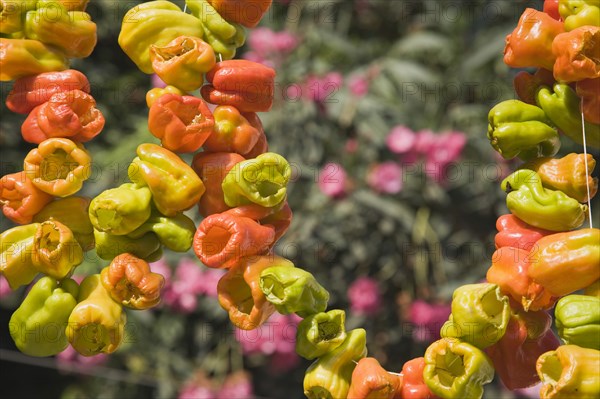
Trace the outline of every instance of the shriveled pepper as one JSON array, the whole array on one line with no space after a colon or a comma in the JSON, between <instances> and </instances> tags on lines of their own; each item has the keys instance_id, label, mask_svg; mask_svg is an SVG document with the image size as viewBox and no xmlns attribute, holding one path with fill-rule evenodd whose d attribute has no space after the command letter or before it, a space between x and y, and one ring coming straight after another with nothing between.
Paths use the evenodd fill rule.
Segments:
<instances>
[{"instance_id":1,"label":"shriveled pepper","mask_svg":"<svg viewBox=\"0 0 600 399\"><path fill-rule=\"evenodd\" d=\"M138 238L131 238L125 235L115 235L99 231L94 229L94 234L97 256L105 260L110 260L123 253L130 253L149 262L153 262L159 260L162 256L162 250L160 241L155 233L149 232Z\"/></svg>"},{"instance_id":2,"label":"shriveled pepper","mask_svg":"<svg viewBox=\"0 0 600 399\"><path fill-rule=\"evenodd\" d=\"M292 216L291 210L287 201L286 202L270 208L266 208L255 204L244 205L229 209L225 213L236 216L246 217L260 222L261 225L271 225L275 230L275 241L278 241L281 236L286 232L291 222Z\"/></svg>"},{"instance_id":3,"label":"shriveled pepper","mask_svg":"<svg viewBox=\"0 0 600 399\"><path fill-rule=\"evenodd\" d=\"M94 228L100 231L116 235L124 235L130 233L139 227L148 220L151 214L151 207L152 195L148 187L140 187L130 183L126 183L116 188L105 190L92 200L89 207L89 218Z\"/></svg>"},{"instance_id":4,"label":"shriveled pepper","mask_svg":"<svg viewBox=\"0 0 600 399\"><path fill-rule=\"evenodd\" d=\"M576 83L576 92L581 101L581 109L584 115L585 121L596 125L600 124L600 112L597 111L600 109L600 78L595 79L587 79L581 80Z\"/></svg>"},{"instance_id":5,"label":"shriveled pepper","mask_svg":"<svg viewBox=\"0 0 600 399\"><path fill-rule=\"evenodd\" d=\"M186 91L192 91L198 89L204 83L203 75L212 69L216 63L216 58L213 50L211 46L198 37L188 36L180 36L163 46L150 45L150 58L154 72L166 83L174 86Z\"/></svg>"},{"instance_id":6,"label":"shriveled pepper","mask_svg":"<svg viewBox=\"0 0 600 399\"><path fill-rule=\"evenodd\" d=\"M189 94L183 91L174 86L168 85L162 89L157 87L152 89L147 92L146 97L146 102L149 109L162 95L167 94L176 94L182 96L188 95Z\"/></svg>"},{"instance_id":7,"label":"shriveled pepper","mask_svg":"<svg viewBox=\"0 0 600 399\"><path fill-rule=\"evenodd\" d=\"M77 142L86 142L97 136L105 126L105 119L101 111L97 108L95 99L90 95L80 90L58 92L52 95L48 101L34 108L22 125L21 132L25 141L38 144L49 138L65 137Z\"/></svg>"},{"instance_id":8,"label":"shriveled pepper","mask_svg":"<svg viewBox=\"0 0 600 399\"><path fill-rule=\"evenodd\" d=\"M157 145L145 143L137 147L137 157L133 160L128 169L128 177L139 186L148 186L152 194L153 201L159 211L166 216L173 216L182 211L189 209L198 202L205 190L203 183L191 167L175 154L168 150Z\"/></svg>"},{"instance_id":9,"label":"shriveled pepper","mask_svg":"<svg viewBox=\"0 0 600 399\"><path fill-rule=\"evenodd\" d=\"M215 120L213 132L204 144L205 151L212 152L233 152L238 153L244 156L252 150L257 143L260 137L264 132L257 129L234 107L230 106L218 106L213 113Z\"/></svg>"},{"instance_id":10,"label":"shriveled pepper","mask_svg":"<svg viewBox=\"0 0 600 399\"><path fill-rule=\"evenodd\" d=\"M68 11L64 5L53 0L39 0L36 5L36 10L29 11L26 13L24 25L25 29L25 34L28 39L38 40L46 44L54 46L64 53L68 58L83 58L87 57L91 54L97 43L96 24L91 20L91 16L85 12L81 11Z\"/></svg>"},{"instance_id":11,"label":"shriveled pepper","mask_svg":"<svg viewBox=\"0 0 600 399\"><path fill-rule=\"evenodd\" d=\"M77 352L84 356L91 356L101 353L112 353L118 348L123 340L126 320L126 314L120 304L114 301L102 283L100 274L95 274L87 277L81 282L77 305L69 316L66 334L70 343Z\"/></svg>"},{"instance_id":12,"label":"shriveled pepper","mask_svg":"<svg viewBox=\"0 0 600 399\"><path fill-rule=\"evenodd\" d=\"M555 296L563 296L588 286L600 278L600 230L588 228L569 232L558 233L544 237L537 242L531 258L531 264L528 270L528 275L537 283L541 285Z\"/></svg>"},{"instance_id":13,"label":"shriveled pepper","mask_svg":"<svg viewBox=\"0 0 600 399\"><path fill-rule=\"evenodd\" d=\"M483 386L493 380L494 370L491 360L483 351L472 345L454 338L443 338L429 345L424 356L426 365L423 372L423 378L425 383L434 394L444 399L479 398L483 397Z\"/></svg>"},{"instance_id":14,"label":"shriveled pepper","mask_svg":"<svg viewBox=\"0 0 600 399\"><path fill-rule=\"evenodd\" d=\"M350 387L347 395L347 399L393 399L397 392L400 391L402 384L402 378L400 375L388 373L375 358L367 357L358 361L357 365L352 374Z\"/></svg>"},{"instance_id":15,"label":"shriveled pepper","mask_svg":"<svg viewBox=\"0 0 600 399\"><path fill-rule=\"evenodd\" d=\"M487 136L493 148L507 160L517 156L524 161L542 156L554 156L560 148L560 141L557 131L552 127L544 111L539 107L516 100L506 100L493 107L488 114L488 131Z\"/></svg>"},{"instance_id":16,"label":"shriveled pepper","mask_svg":"<svg viewBox=\"0 0 600 399\"><path fill-rule=\"evenodd\" d=\"M269 8L273 0L207 0L226 21L238 23L249 28L254 28L260 21Z\"/></svg>"},{"instance_id":17,"label":"shriveled pepper","mask_svg":"<svg viewBox=\"0 0 600 399\"><path fill-rule=\"evenodd\" d=\"M228 268L234 266L243 257L266 254L274 242L275 232L272 226L264 226L249 218L236 216L228 213L212 214L201 221L194 237L193 247L196 255L206 266L214 268Z\"/></svg>"},{"instance_id":18,"label":"shriveled pepper","mask_svg":"<svg viewBox=\"0 0 600 399\"><path fill-rule=\"evenodd\" d=\"M76 239L84 251L88 251L94 248L94 243L93 226L89 218L88 210L90 202L90 198L73 196L61 199L51 202L47 205L38 213L34 216L33 221L40 223L49 220L55 220L67 226L74 234Z\"/></svg>"},{"instance_id":19,"label":"shriveled pepper","mask_svg":"<svg viewBox=\"0 0 600 399\"><path fill-rule=\"evenodd\" d=\"M425 361L424 357L419 357L404 363L402 370L403 381L400 393L400 395L396 395L396 399L432 399L435 397L423 380L423 373L425 366Z\"/></svg>"},{"instance_id":20,"label":"shriveled pepper","mask_svg":"<svg viewBox=\"0 0 600 399\"><path fill-rule=\"evenodd\" d=\"M154 232L157 236L162 245L171 250L177 252L186 252L191 248L196 228L194 221L182 213L169 217L165 216L154 210L151 216L139 227L127 235L132 238L138 238L149 232Z\"/></svg>"},{"instance_id":21,"label":"shriveled pepper","mask_svg":"<svg viewBox=\"0 0 600 399\"><path fill-rule=\"evenodd\" d=\"M210 84L201 87L202 98L211 103L221 105L231 105L243 112L265 112L270 110L273 104L275 71L271 68L258 63L246 60L231 60L218 63L205 77Z\"/></svg>"},{"instance_id":22,"label":"shriveled pepper","mask_svg":"<svg viewBox=\"0 0 600 399\"><path fill-rule=\"evenodd\" d=\"M600 394L600 379L598 379L598 370L600 370L600 351L581 347L574 345L561 345L556 350L545 353L538 358L536 368L543 385L540 394L541 399L559 399L563 398L592 399L597 398Z\"/></svg>"},{"instance_id":23,"label":"shriveled pepper","mask_svg":"<svg viewBox=\"0 0 600 399\"><path fill-rule=\"evenodd\" d=\"M83 182L91 176L91 157L82 145L65 138L51 138L40 143L37 148L30 151L24 159L24 170L37 188L53 196L64 197L74 194L82 188Z\"/></svg>"},{"instance_id":24,"label":"shriveled pepper","mask_svg":"<svg viewBox=\"0 0 600 399\"><path fill-rule=\"evenodd\" d=\"M155 101L150 108L148 120L148 126L151 133L161 140L162 147L175 152L195 152L202 146L212 133L214 124L214 118L207 105L202 99L192 96L181 96L177 94L164 94Z\"/></svg>"},{"instance_id":25,"label":"shriveled pepper","mask_svg":"<svg viewBox=\"0 0 600 399\"><path fill-rule=\"evenodd\" d=\"M101 280L104 287L115 301L127 307L140 310L152 308L160 302L160 293L164 283L164 277L160 274L151 272L149 264L145 261L129 253L125 253L114 258L109 266L105 267L101 272Z\"/></svg>"},{"instance_id":26,"label":"shriveled pepper","mask_svg":"<svg viewBox=\"0 0 600 399\"><path fill-rule=\"evenodd\" d=\"M6 100L6 105L11 111L16 113L27 114L35 108L49 100L54 94L65 91L81 90L86 93L90 93L90 84L86 76L77 70L70 69L63 71L42 73L17 79Z\"/></svg>"},{"instance_id":27,"label":"shriveled pepper","mask_svg":"<svg viewBox=\"0 0 600 399\"><path fill-rule=\"evenodd\" d=\"M519 311L512 313L505 335L495 344L487 348L486 352L492 360L495 369L504 385L511 390L529 387L536 384L540 381L536 371L536 362L538 357L548 351L555 349L561 344L551 328L552 319L545 311L531 312Z\"/></svg>"},{"instance_id":28,"label":"shriveled pepper","mask_svg":"<svg viewBox=\"0 0 600 399\"><path fill-rule=\"evenodd\" d=\"M348 394L352 375L358 361L367 356L366 339L366 331L363 329L355 329L348 332L347 336L343 343L334 350L323 355L310 365L305 374L303 385L305 396L310 399L329 398L346 398Z\"/></svg>"},{"instance_id":29,"label":"shriveled pepper","mask_svg":"<svg viewBox=\"0 0 600 399\"><path fill-rule=\"evenodd\" d=\"M271 256L254 256L241 259L237 265L226 273L219 281L217 285L218 299L221 307L229 313L229 317L232 323L239 328L245 330L251 330L257 328L261 325L273 314L275 310L274 306L266 299L259 286L259 280L261 272L267 268L281 263L281 258L275 258Z\"/></svg>"},{"instance_id":30,"label":"shriveled pepper","mask_svg":"<svg viewBox=\"0 0 600 399\"><path fill-rule=\"evenodd\" d=\"M223 181L222 185L225 203L231 207L253 203L266 207L272 207L277 205L284 201L286 196L286 188L291 176L291 168L286 159L275 153L265 153L254 159L250 159L236 164L228 173Z\"/></svg>"},{"instance_id":31,"label":"shriveled pepper","mask_svg":"<svg viewBox=\"0 0 600 399\"><path fill-rule=\"evenodd\" d=\"M572 230L582 225L585 219L585 214L587 207L560 191L545 189L542 185L540 176L532 170L526 169L520 169L503 180L501 186L503 191L507 192L507 205L510 211L520 219L533 226L547 230L556 231L563 231Z\"/></svg>"},{"instance_id":32,"label":"shriveled pepper","mask_svg":"<svg viewBox=\"0 0 600 399\"><path fill-rule=\"evenodd\" d=\"M208 44L212 47L215 53L218 53L223 60L228 60L234 57L237 49L245 43L246 35L245 29L241 25L234 23L230 23L223 18L213 7L210 3L205 0L186 0L186 4L194 16L198 18L201 22L204 33L204 38Z\"/></svg>"},{"instance_id":33,"label":"shriveled pepper","mask_svg":"<svg viewBox=\"0 0 600 399\"><path fill-rule=\"evenodd\" d=\"M201 22L194 16L183 12L177 5L169 1L158 0L139 4L129 10L124 16L118 40L119 45L123 50L142 72L149 74L153 73L150 57L150 49L151 45L163 46L180 36L187 36L203 38L203 30Z\"/></svg>"},{"instance_id":34,"label":"shriveled pepper","mask_svg":"<svg viewBox=\"0 0 600 399\"><path fill-rule=\"evenodd\" d=\"M556 36L564 32L563 24L545 13L531 8L526 8L520 18L517 26L511 34L507 35L504 53L504 62L509 66L517 68L520 67L537 67L552 70L557 55L553 53L553 41Z\"/></svg>"},{"instance_id":35,"label":"shriveled pepper","mask_svg":"<svg viewBox=\"0 0 600 399\"><path fill-rule=\"evenodd\" d=\"M52 201L52 196L38 189L27 176L25 172L19 172L3 176L0 180L0 203L4 215L14 223L23 224L31 223L33 216L39 212L47 204Z\"/></svg>"},{"instance_id":36,"label":"shriveled pepper","mask_svg":"<svg viewBox=\"0 0 600 399\"><path fill-rule=\"evenodd\" d=\"M553 73L556 80L562 82L574 82L585 79L591 79L600 78L600 62L598 58L600 55L600 26L595 26L585 25L564 33L558 34L552 44L552 50L556 58L553 69Z\"/></svg>"},{"instance_id":37,"label":"shriveled pepper","mask_svg":"<svg viewBox=\"0 0 600 399\"><path fill-rule=\"evenodd\" d=\"M34 267L32 257L35 232L39 226L38 222L26 225L18 226L0 233L0 274L4 275L11 289L14 290L23 285L29 284L35 278L38 273L37 269Z\"/></svg>"},{"instance_id":38,"label":"shriveled pepper","mask_svg":"<svg viewBox=\"0 0 600 399\"><path fill-rule=\"evenodd\" d=\"M573 89L566 84L556 83L552 89L542 85L537 91L536 96L536 100L538 104L544 111L550 120L566 135L572 140L579 144L583 144L583 130L581 120L580 100ZM596 148L600 148L600 125L585 122L586 144Z\"/></svg>"},{"instance_id":39,"label":"shriveled pepper","mask_svg":"<svg viewBox=\"0 0 600 399\"><path fill-rule=\"evenodd\" d=\"M537 105L536 100L536 93L538 88L543 85L548 86L552 86L555 82L552 71L542 68L538 68L534 74L524 71L518 72L513 81L513 86L518 97L522 101L528 104Z\"/></svg>"},{"instance_id":40,"label":"shriveled pepper","mask_svg":"<svg viewBox=\"0 0 600 399\"><path fill-rule=\"evenodd\" d=\"M570 31L585 25L600 26L600 2L597 0L558 0L558 11L564 22L566 31Z\"/></svg>"},{"instance_id":41,"label":"shriveled pepper","mask_svg":"<svg viewBox=\"0 0 600 399\"><path fill-rule=\"evenodd\" d=\"M345 319L345 314L344 310L334 309L327 312L323 312L310 315L301 321L298 326L296 334L296 353L309 361L331 352L342 344L346 340Z\"/></svg>"},{"instance_id":42,"label":"shriveled pepper","mask_svg":"<svg viewBox=\"0 0 600 399\"><path fill-rule=\"evenodd\" d=\"M495 236L495 243L496 249L504 247L510 247L523 249L528 251L532 249L535 243L541 238L554 232L537 228L529 225L514 215L510 214L506 214L499 217L496 222L496 228L498 232Z\"/></svg>"},{"instance_id":43,"label":"shriveled pepper","mask_svg":"<svg viewBox=\"0 0 600 399\"><path fill-rule=\"evenodd\" d=\"M52 47L48 46L37 40L22 39L0 38L0 81L8 81L17 79L26 76L47 72L64 70L69 68L69 62L63 53Z\"/></svg>"},{"instance_id":44,"label":"shriveled pepper","mask_svg":"<svg viewBox=\"0 0 600 399\"><path fill-rule=\"evenodd\" d=\"M600 298L595 296L581 295L567 295L559 300L554 311L558 334L564 343L570 345L577 345L586 348L600 350Z\"/></svg>"},{"instance_id":45,"label":"shriveled pepper","mask_svg":"<svg viewBox=\"0 0 600 399\"><path fill-rule=\"evenodd\" d=\"M9 322L9 329L11 336L17 347L21 352L30 356L42 357L56 355L68 347L68 341L64 331L70 314L76 305L79 291L79 287L76 282L70 279L66 279L59 282L51 277L43 277L33 286L19 307L13 314Z\"/></svg>"},{"instance_id":46,"label":"shriveled pepper","mask_svg":"<svg viewBox=\"0 0 600 399\"><path fill-rule=\"evenodd\" d=\"M205 185L206 191L200 199L198 206L199 211L201 215L206 216L223 212L230 208L225 202L222 183L228 172L237 164L245 160L242 156L236 153L210 153L200 152L194 156L192 163L192 167Z\"/></svg>"},{"instance_id":47,"label":"shriveled pepper","mask_svg":"<svg viewBox=\"0 0 600 399\"><path fill-rule=\"evenodd\" d=\"M520 306L527 311L536 311L542 309L550 309L558 299L538 284L534 282L527 272L531 266L531 260L533 255L527 250L509 247L503 247L496 250L492 257L492 266L488 269L486 277L488 282L498 285L502 293L509 296L513 303L513 308L517 310ZM531 244L535 247L536 244Z\"/></svg>"},{"instance_id":48,"label":"shriveled pepper","mask_svg":"<svg viewBox=\"0 0 600 399\"><path fill-rule=\"evenodd\" d=\"M458 338L475 346L482 349L494 344L504 335L510 316L509 298L502 294L498 285L487 283L462 285L453 292L452 312L447 322L442 326L440 333L442 337Z\"/></svg>"},{"instance_id":49,"label":"shriveled pepper","mask_svg":"<svg viewBox=\"0 0 600 399\"><path fill-rule=\"evenodd\" d=\"M39 224L34 237L32 259L34 267L40 272L57 279L62 279L70 275L74 268L83 262L83 250L75 238L72 231L66 225L54 220L49 220Z\"/></svg>"}]
</instances>

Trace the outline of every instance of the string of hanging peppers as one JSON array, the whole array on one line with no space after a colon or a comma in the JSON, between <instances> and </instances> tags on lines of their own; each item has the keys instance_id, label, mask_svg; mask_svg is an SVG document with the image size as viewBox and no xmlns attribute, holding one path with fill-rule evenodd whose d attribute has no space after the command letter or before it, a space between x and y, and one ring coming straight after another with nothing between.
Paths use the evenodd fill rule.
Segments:
<instances>
[{"instance_id":1,"label":"string of hanging peppers","mask_svg":"<svg viewBox=\"0 0 600 399\"><path fill-rule=\"evenodd\" d=\"M488 136L493 147L506 159L517 157L526 162L502 182L510 212L497 220L496 249L485 283L466 285L454 291L451 317L441 329L442 338L429 346L424 356L405 363L401 373L389 373L367 354L365 329L345 330L345 312L339 309L327 310L329 294L310 273L273 254L274 245L290 226L292 214L285 197L292 170L284 157L268 151L267 140L257 112L270 111L273 101L275 71L258 63L232 59L245 39L245 28L256 27L272 0L186 0L186 13L170 1L148 1L126 12L118 43L143 73L155 73L170 86L148 91L148 129L162 144L140 144L127 172L130 182L101 193L92 200L75 196L91 173L91 158L83 145L101 132L105 122L90 93L90 84L83 73L69 69L69 59L89 56L96 43L96 26L85 11L87 0L23 1L23 7L8 15L0 33L0 80L16 82L5 103L11 111L28 115L22 126L23 140L39 145L25 157L23 171L2 177L0 184L0 203L5 216L19 225L0 234L0 271L13 289L29 284L42 273L10 320L10 333L20 351L32 356L52 356L71 346L83 356L115 352L123 339L127 308L148 309L159 303L164 277L151 271L147 262L158 260L164 248L177 252L192 250L207 267L228 269L217 285L219 302L239 329L257 329L275 312L300 315L295 351L313 362L304 378L304 394L310 398L479 398L496 371L506 387L516 390L542 382L542 398L597 398L600 394L600 229L582 228L591 198L597 193L598 180L591 176L596 161L586 152L554 159L561 145L559 131L578 143L600 148L600 6L594 1L546 0L543 12L526 9L516 29L507 38L504 61L510 66L539 68L533 75L523 71L514 78L518 100L504 101L490 110ZM99 257L111 263L98 274L87 276L80 285L69 278L87 251L95 250ZM183 212L196 206L204 218L197 227ZM31 333L63 325L50 341ZM551 330L552 319L546 311L555 306L555 323L564 346ZM195 153L190 167L176 153ZM51 8L60 15L49 23L47 14ZM200 89L201 98L187 93Z\"/></svg>"}]
</instances>

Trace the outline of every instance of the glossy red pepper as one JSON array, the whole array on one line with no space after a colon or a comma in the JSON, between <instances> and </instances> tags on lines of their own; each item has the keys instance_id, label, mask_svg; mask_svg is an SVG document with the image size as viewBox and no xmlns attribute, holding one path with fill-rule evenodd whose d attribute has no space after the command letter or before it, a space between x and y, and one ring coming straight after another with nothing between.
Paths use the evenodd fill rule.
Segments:
<instances>
[{"instance_id":1,"label":"glossy red pepper","mask_svg":"<svg viewBox=\"0 0 600 399\"><path fill-rule=\"evenodd\" d=\"M256 26L270 7L272 0L207 0L226 21L231 22L238 23L249 28L252 28Z\"/></svg>"},{"instance_id":2,"label":"glossy red pepper","mask_svg":"<svg viewBox=\"0 0 600 399\"><path fill-rule=\"evenodd\" d=\"M25 224L31 223L33 217L44 208L44 206L53 200L52 196L40 190L34 185L25 172L19 172L3 176L0 180L0 203L4 215L14 223Z\"/></svg>"},{"instance_id":3,"label":"glossy red pepper","mask_svg":"<svg viewBox=\"0 0 600 399\"><path fill-rule=\"evenodd\" d=\"M266 208L256 204L243 205L231 209L225 212L235 216L246 217L258 221L262 225L271 225L275 230L275 242L285 234L291 223L292 217L292 212L287 200L284 204L271 208Z\"/></svg>"},{"instance_id":4,"label":"glossy red pepper","mask_svg":"<svg viewBox=\"0 0 600 399\"><path fill-rule=\"evenodd\" d=\"M513 85L516 93L519 98L522 101L529 104L537 106L536 99L536 95L537 89L541 86L545 86L552 87L555 82L552 71L540 67L534 74L524 71L519 72L515 77L513 81Z\"/></svg>"},{"instance_id":5,"label":"glossy red pepper","mask_svg":"<svg viewBox=\"0 0 600 399\"><path fill-rule=\"evenodd\" d=\"M430 390L425 383L423 379L423 373L425 366L425 361L423 357L419 357L406 362L403 366L401 374L403 375L403 383L400 392L396 394L395 399L432 399L436 397Z\"/></svg>"},{"instance_id":6,"label":"glossy red pepper","mask_svg":"<svg viewBox=\"0 0 600 399\"><path fill-rule=\"evenodd\" d=\"M531 250L536 242L541 238L554 232L537 228L526 223L512 214L501 215L497 220L496 225L498 232L495 237L495 244L496 248L509 247L513 247L527 250Z\"/></svg>"},{"instance_id":7,"label":"glossy red pepper","mask_svg":"<svg viewBox=\"0 0 600 399\"><path fill-rule=\"evenodd\" d=\"M215 121L213 132L203 145L206 152L233 152L238 153L245 157L256 145L261 135L264 135L264 131L258 129L251 124L239 110L232 106L217 106L213 113Z\"/></svg>"},{"instance_id":8,"label":"glossy red pepper","mask_svg":"<svg viewBox=\"0 0 600 399\"><path fill-rule=\"evenodd\" d=\"M558 21L561 21L562 19L559 13L559 0L545 0L543 6L543 12L544 12L554 19Z\"/></svg>"}]
</instances>

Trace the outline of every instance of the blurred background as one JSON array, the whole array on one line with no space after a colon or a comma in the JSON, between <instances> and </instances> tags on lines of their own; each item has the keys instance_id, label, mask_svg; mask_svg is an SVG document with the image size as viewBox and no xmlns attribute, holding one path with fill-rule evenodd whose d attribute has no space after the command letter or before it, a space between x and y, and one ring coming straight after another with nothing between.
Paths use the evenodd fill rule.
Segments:
<instances>
[{"instance_id":1,"label":"blurred background","mask_svg":"<svg viewBox=\"0 0 600 399\"><path fill-rule=\"evenodd\" d=\"M514 97L511 78L517 73L502 62L505 35L512 31L525 7L541 8L542 1L501 0L439 1L361 0L275 0L269 13L249 37L237 56L269 65L277 70L276 101L272 111L261 115L271 150L282 154L293 165L294 177L287 196L295 216L291 228L276 247L276 252L313 273L331 294L330 307L347 310L347 328L367 328L369 352L389 370L399 372L405 361L422 355L449 314L449 301L455 287L484 279L494 248L495 220L507 211L499 183L518 164L500 159L486 139L488 110L497 102ZM167 278L162 304L155 310L128 313L126 343L113 355L84 358L69 350L54 358L29 358L18 353L8 333L8 319L24 296L24 288L12 293L3 280L0 284L0 380L5 398L302 398L303 373L310 363L294 353L295 318L275 314L261 329L250 332L235 331L216 299L216 284L222 273L203 267L191 252L185 255L169 253L152 267ZM126 171L139 143L157 141L147 130L145 93L160 82L140 72L119 48L117 39L123 14L140 1L94 0L87 8L98 26L99 43L91 57L74 62L73 67L84 72L92 84L92 92L107 120L103 133L86 146L94 158L94 174L84 187L83 194L92 197L127 180ZM19 128L25 116L10 113L1 102L0 137L2 175L22 170L22 159L33 146L22 141ZM486 398L536 397L536 392L509 393L496 382L486 389ZM108 263L91 255L76 271L76 276L97 272ZM561 154L582 150L564 138ZM1 83L2 99L6 97L12 85ZM10 227L9 221L1 219L2 231ZM195 209L189 214L199 221Z\"/></svg>"}]
</instances>

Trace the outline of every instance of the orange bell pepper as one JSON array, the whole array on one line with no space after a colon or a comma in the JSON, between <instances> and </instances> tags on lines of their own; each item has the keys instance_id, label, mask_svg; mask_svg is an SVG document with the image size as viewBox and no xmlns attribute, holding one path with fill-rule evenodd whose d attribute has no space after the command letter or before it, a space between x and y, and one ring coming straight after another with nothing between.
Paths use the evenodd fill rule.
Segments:
<instances>
[{"instance_id":1,"label":"orange bell pepper","mask_svg":"<svg viewBox=\"0 0 600 399\"><path fill-rule=\"evenodd\" d=\"M260 135L265 133L251 125L249 121L233 106L217 106L213 113L215 120L213 132L203 145L206 152L233 152L241 154L243 156L252 150L259 140Z\"/></svg>"},{"instance_id":2,"label":"orange bell pepper","mask_svg":"<svg viewBox=\"0 0 600 399\"><path fill-rule=\"evenodd\" d=\"M600 78L600 27L588 25L585 25L570 31L557 35L552 44L552 49L553 53L556 58L553 69L553 73L556 80L562 82L574 82L586 79L593 79Z\"/></svg>"},{"instance_id":3,"label":"orange bell pepper","mask_svg":"<svg viewBox=\"0 0 600 399\"><path fill-rule=\"evenodd\" d=\"M14 223L25 224L31 223L34 215L41 211L54 197L38 189L27 176L25 172L19 172L3 176L0 180L0 203L4 215Z\"/></svg>"},{"instance_id":4,"label":"orange bell pepper","mask_svg":"<svg viewBox=\"0 0 600 399\"><path fill-rule=\"evenodd\" d=\"M425 366L425 361L424 357L419 357L406 362L403 366L402 371L403 381L401 389L394 399L432 399L436 397L430 390L423 380L423 374Z\"/></svg>"},{"instance_id":5,"label":"orange bell pepper","mask_svg":"<svg viewBox=\"0 0 600 399\"><path fill-rule=\"evenodd\" d=\"M146 103L149 109L153 105L156 100L165 94L176 94L182 96L188 95L189 94L181 90L176 87L169 85L165 86L167 87L162 88L156 87L148 91L146 95Z\"/></svg>"},{"instance_id":6,"label":"orange bell pepper","mask_svg":"<svg viewBox=\"0 0 600 399\"><path fill-rule=\"evenodd\" d=\"M397 392L401 390L402 384L402 376L395 374L388 373L379 363L375 358L367 357L359 360L352 374L351 382L347 397L347 399L393 399Z\"/></svg>"},{"instance_id":7,"label":"orange bell pepper","mask_svg":"<svg viewBox=\"0 0 600 399\"><path fill-rule=\"evenodd\" d=\"M249 28L253 28L258 25L258 24L271 5L272 0L207 0L226 21L237 23Z\"/></svg>"},{"instance_id":8,"label":"orange bell pepper","mask_svg":"<svg viewBox=\"0 0 600 399\"><path fill-rule=\"evenodd\" d=\"M600 77L595 79L587 79L581 80L576 83L576 93L581 99L581 107L584 114L584 117L587 122L595 124L600 124Z\"/></svg>"},{"instance_id":9,"label":"orange bell pepper","mask_svg":"<svg viewBox=\"0 0 600 399\"><path fill-rule=\"evenodd\" d=\"M275 230L275 242L277 242L285 233L290 226L293 214L287 201L286 201L280 205L270 208L266 208L256 204L251 204L239 206L226 211L224 212L235 216L246 217L260 222L261 225L267 225L272 226Z\"/></svg>"}]
</instances>

